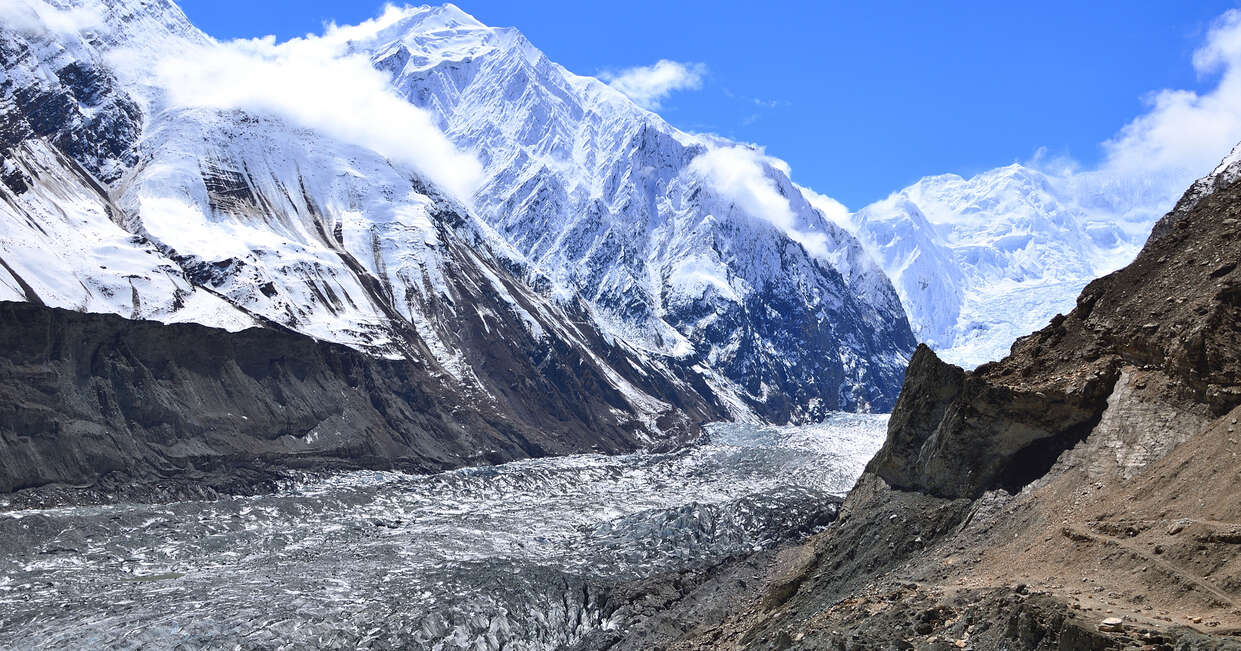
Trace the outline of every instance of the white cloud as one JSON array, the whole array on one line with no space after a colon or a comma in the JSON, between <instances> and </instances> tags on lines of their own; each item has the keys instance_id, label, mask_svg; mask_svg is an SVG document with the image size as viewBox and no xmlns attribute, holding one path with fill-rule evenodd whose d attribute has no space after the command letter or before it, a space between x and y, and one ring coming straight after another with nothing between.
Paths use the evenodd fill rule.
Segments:
<instances>
[{"instance_id":1,"label":"white cloud","mask_svg":"<svg viewBox=\"0 0 1241 651\"><path fill-rule=\"evenodd\" d=\"M797 185L798 189L809 203L818 210L831 222L847 230L851 227L850 211L844 204L828 196L819 193L809 188Z\"/></svg>"},{"instance_id":2,"label":"white cloud","mask_svg":"<svg viewBox=\"0 0 1241 651\"><path fill-rule=\"evenodd\" d=\"M707 69L705 65L700 63L684 63L667 60L661 60L653 65L629 68L618 72L605 71L600 74L600 78L645 108L655 110L659 108L662 100L673 92L681 90L695 90L701 88Z\"/></svg>"},{"instance_id":3,"label":"white cloud","mask_svg":"<svg viewBox=\"0 0 1241 651\"><path fill-rule=\"evenodd\" d=\"M426 113L392 92L389 77L374 68L364 55L348 53L348 41L358 35L375 32L395 22L403 11L389 7L382 16L354 27L329 26L323 36L310 35L279 43L273 37L206 44L168 55L153 65L153 79L148 80L174 107L203 107L224 110L240 109L277 115L296 124L374 151L394 161L409 166L468 204L483 175L478 160L457 150ZM137 56L132 53L117 53L118 58Z\"/></svg>"},{"instance_id":4,"label":"white cloud","mask_svg":"<svg viewBox=\"0 0 1241 651\"><path fill-rule=\"evenodd\" d=\"M1127 125L1104 145L1107 156L1107 166L1121 170L1134 167L1189 168L1200 174L1210 169L1241 137L1241 11L1231 9L1218 19L1208 34L1206 43L1194 54L1193 65L1200 76L1220 75L1216 87L1202 95L1188 90L1162 90L1149 97L1150 110Z\"/></svg>"},{"instance_id":5,"label":"white cloud","mask_svg":"<svg viewBox=\"0 0 1241 651\"><path fill-rule=\"evenodd\" d=\"M83 6L61 9L51 6L43 0L6 0L0 3L0 22L5 28L27 33L77 34L86 31L102 31L105 22L96 8L92 6Z\"/></svg>"},{"instance_id":6,"label":"white cloud","mask_svg":"<svg viewBox=\"0 0 1241 651\"><path fill-rule=\"evenodd\" d=\"M770 222L813 255L826 258L829 254L827 236L823 233L799 229L797 217L789 201L780 191L770 170L789 174L789 166L782 160L767 156L758 148L739 146L718 146L710 149L690 162L689 171L711 186L717 195L734 205L747 215ZM848 212L843 205L825 196L814 194L836 217L840 211Z\"/></svg>"},{"instance_id":7,"label":"white cloud","mask_svg":"<svg viewBox=\"0 0 1241 651\"><path fill-rule=\"evenodd\" d=\"M1213 87L1202 93L1181 89L1163 89L1147 96L1148 109L1119 130L1117 134L1102 144L1104 159L1095 169L1083 169L1074 161L1063 156L1049 157L1041 149L1029 164L1070 184L1079 196L1093 197L1096 204L1090 206L1145 225L1168 210L1192 181L1208 173L1241 139L1241 11L1231 9L1216 20L1202 45L1193 55L1193 65L1201 79L1217 78Z\"/></svg>"},{"instance_id":8,"label":"white cloud","mask_svg":"<svg viewBox=\"0 0 1241 651\"><path fill-rule=\"evenodd\" d=\"M406 6L398 7L392 4L386 4L382 12L379 16L362 22L356 25L339 25L334 22L329 23L321 39L330 42L335 45L345 45L350 41L362 41L374 38L383 31L395 25L403 19L421 12L424 8Z\"/></svg>"}]
</instances>

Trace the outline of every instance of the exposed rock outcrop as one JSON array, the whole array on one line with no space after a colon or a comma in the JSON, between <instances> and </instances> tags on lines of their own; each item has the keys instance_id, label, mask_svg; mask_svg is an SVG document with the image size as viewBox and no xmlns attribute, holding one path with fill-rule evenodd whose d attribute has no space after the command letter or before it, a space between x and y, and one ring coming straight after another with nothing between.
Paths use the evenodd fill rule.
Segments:
<instances>
[{"instance_id":1,"label":"exposed rock outcrop","mask_svg":"<svg viewBox=\"0 0 1241 651\"><path fill-rule=\"evenodd\" d=\"M895 488L919 491L943 497L978 497L987 490L1002 489L1014 492L1045 473L1063 450L1082 439L1099 421L1116 378L1114 367L1089 377L1088 381L1068 391L1051 389L1031 391L991 382L984 375L967 373L938 359L928 347L920 347L909 367L905 389L894 410L889 438L867 469Z\"/></svg>"}]
</instances>

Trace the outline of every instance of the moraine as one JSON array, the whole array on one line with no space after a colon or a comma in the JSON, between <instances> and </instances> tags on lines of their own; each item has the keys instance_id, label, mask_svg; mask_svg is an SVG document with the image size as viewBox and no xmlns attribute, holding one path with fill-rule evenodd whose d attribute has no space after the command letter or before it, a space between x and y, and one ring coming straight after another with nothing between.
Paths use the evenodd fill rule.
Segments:
<instances>
[{"instance_id":1,"label":"moraine","mask_svg":"<svg viewBox=\"0 0 1241 651\"><path fill-rule=\"evenodd\" d=\"M626 612L618 587L672 573L702 569L738 554L771 548L820 529L834 518L838 503L883 440L887 416L836 414L820 425L797 427L714 426L700 444L671 453L547 458L419 476L387 472L356 472L298 483L274 494L166 504L118 504L0 512L0 648L158 647L173 638L191 646L286 647L555 648L625 625Z\"/></svg>"}]
</instances>

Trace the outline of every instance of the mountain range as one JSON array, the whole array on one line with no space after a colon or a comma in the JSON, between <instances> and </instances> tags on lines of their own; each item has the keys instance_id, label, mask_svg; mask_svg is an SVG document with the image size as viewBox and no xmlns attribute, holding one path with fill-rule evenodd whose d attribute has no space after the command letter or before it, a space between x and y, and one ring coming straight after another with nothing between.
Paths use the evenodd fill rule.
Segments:
<instances>
[{"instance_id":1,"label":"mountain range","mask_svg":"<svg viewBox=\"0 0 1241 651\"><path fill-rule=\"evenodd\" d=\"M549 60L515 29L487 27L455 6L390 8L378 19L281 44L268 40L220 43L202 33L169 0L61 0L18 6L0 36L4 64L0 225L0 300L240 331L263 326L339 344L377 358L409 361L447 394L541 427L545 412L632 431L634 446L691 429L683 414L779 423L816 421L832 410L888 411L893 406L916 341L926 341L952 361L974 364L999 358L1013 340L1068 306L1081 285L1131 258L1152 219L1116 207L1101 212L1099 196L1035 170L1015 165L967 179L932 176L854 213L791 180L789 166L752 145L681 131L596 78L576 75ZM577 410L572 407L601 386L605 403ZM295 89L250 87L290 80ZM371 114L355 118L364 99Z\"/></svg>"},{"instance_id":2,"label":"mountain range","mask_svg":"<svg viewBox=\"0 0 1241 651\"><path fill-rule=\"evenodd\" d=\"M196 78L192 59L227 59L230 48L200 33L171 2L66 3L55 12L92 9L97 20L80 29L56 31L45 21L4 31L5 176L2 298L167 322L194 322L235 331L256 325L277 326L382 357L414 359L462 390L496 398L491 366L478 349L508 347L535 369L560 345L575 349L625 398L624 413L650 431L669 405L616 367L621 364L715 407L721 416L781 422L813 420L834 409L890 409L914 340L894 290L857 241L806 202L778 163L750 147L680 132L598 80L571 74L549 61L514 30L487 28L454 7L406 9L354 29L338 44L340 58L364 58L391 76L391 91L414 106L394 107L393 119L417 118L421 106L464 154L479 161L482 175L469 195L407 152L394 152L260 100L231 102L191 97L169 77ZM775 225L740 191L771 197L796 230ZM741 190L717 178L739 160L752 177Z\"/></svg>"},{"instance_id":3,"label":"mountain range","mask_svg":"<svg viewBox=\"0 0 1241 651\"><path fill-rule=\"evenodd\" d=\"M315 640L320 646L572 646L581 649L1124 649L1232 649L1241 635L1241 508L1235 498L1241 378L1241 145L1176 200L1168 180L1048 171L1034 164L927 177L855 212L793 180L790 167L755 145L679 130L603 81L559 67L514 29L488 27L455 6L388 8L376 19L278 43L274 38L219 42L195 28L172 0L21 0L0 5L0 505L4 512L5 598L18 605L6 633L81 645L80 629L107 643ZM831 441L780 424L819 421L838 410L890 412L890 416L831 416ZM840 474L857 482L843 499L810 479ZM603 556L555 555L573 546L605 549ZM274 616L259 586L289 603ZM560 520L550 532L533 513Z\"/></svg>"}]
</instances>

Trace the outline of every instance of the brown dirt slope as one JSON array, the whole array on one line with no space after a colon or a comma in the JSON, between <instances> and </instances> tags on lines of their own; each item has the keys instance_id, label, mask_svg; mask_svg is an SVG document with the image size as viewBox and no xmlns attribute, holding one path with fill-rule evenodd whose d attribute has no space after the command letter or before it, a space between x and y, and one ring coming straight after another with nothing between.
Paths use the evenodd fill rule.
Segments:
<instances>
[{"instance_id":1,"label":"brown dirt slope","mask_svg":"<svg viewBox=\"0 0 1241 651\"><path fill-rule=\"evenodd\" d=\"M753 575L759 588L735 588L722 600L689 596L676 607L686 626L677 638L652 642L676 648L973 649L1241 649L1241 425L1241 187L1234 169L1200 181L1160 223L1134 264L1087 286L1072 313L1014 344L1010 357L968 373L944 363L925 347L916 353L891 421L887 442L849 496L836 526L796 548L764 558ZM700 614L729 612L723 621Z\"/></svg>"}]
</instances>

